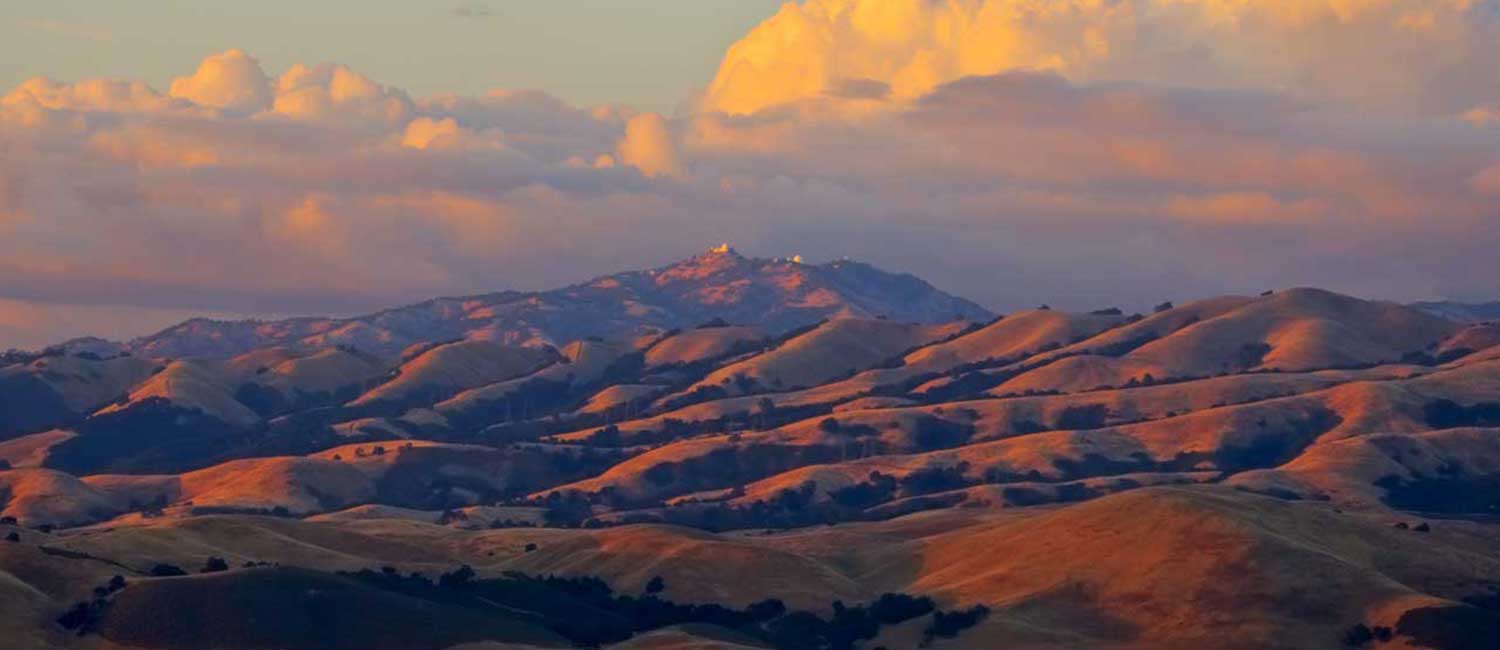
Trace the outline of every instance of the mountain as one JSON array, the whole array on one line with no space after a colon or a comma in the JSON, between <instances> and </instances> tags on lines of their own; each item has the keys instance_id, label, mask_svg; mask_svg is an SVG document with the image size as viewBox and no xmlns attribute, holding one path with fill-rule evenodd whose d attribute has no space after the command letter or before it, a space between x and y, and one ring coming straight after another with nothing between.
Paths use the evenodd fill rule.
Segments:
<instances>
[{"instance_id":1,"label":"mountain","mask_svg":"<svg viewBox=\"0 0 1500 650\"><path fill-rule=\"evenodd\" d=\"M96 343L0 361L0 540L0 629L21 648L339 648L401 637L403 647L461 650L488 648L877 648L1155 650L1166 648L1487 648L1500 623L1500 326L1453 322L1412 307L1305 288L1166 304L1150 315L1036 309L986 319L923 283L846 262L820 266L744 258L724 248L660 270L620 274L555 292L435 301L359 319L265 323L190 323L122 352ZM391 637L416 618L438 621L443 635Z\"/></svg>"},{"instance_id":2,"label":"mountain","mask_svg":"<svg viewBox=\"0 0 1500 650\"><path fill-rule=\"evenodd\" d=\"M687 328L716 319L780 333L836 316L883 317L902 322L940 323L958 319L987 320L993 315L972 302L946 294L912 275L890 273L862 263L842 260L816 266L794 260L747 258L723 245L681 262L650 270L621 273L554 290L538 292L503 292L464 297L443 298L348 319L302 318L277 321L218 321L194 319L129 343L129 349L138 356L223 358L270 346L318 348L339 345L382 356L393 356L412 344L474 338L512 345L547 343L557 345L588 337L625 339L649 332Z\"/></svg>"},{"instance_id":3,"label":"mountain","mask_svg":"<svg viewBox=\"0 0 1500 650\"><path fill-rule=\"evenodd\" d=\"M1479 303L1470 303L1454 301L1416 302L1411 307L1433 315L1458 322L1474 323L1500 320L1500 301Z\"/></svg>"}]
</instances>

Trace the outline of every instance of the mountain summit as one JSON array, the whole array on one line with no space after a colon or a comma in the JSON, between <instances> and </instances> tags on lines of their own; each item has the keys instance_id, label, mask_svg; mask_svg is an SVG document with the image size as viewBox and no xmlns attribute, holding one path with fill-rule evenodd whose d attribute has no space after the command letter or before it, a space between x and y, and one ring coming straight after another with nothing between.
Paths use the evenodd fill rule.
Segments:
<instances>
[{"instance_id":1,"label":"mountain summit","mask_svg":"<svg viewBox=\"0 0 1500 650\"><path fill-rule=\"evenodd\" d=\"M588 337L619 339L653 331L690 327L715 319L777 331L789 330L835 316L884 317L899 321L934 323L963 318L983 321L993 316L977 304L945 293L913 275L887 272L862 262L840 260L818 265L803 264L799 258L747 258L725 244L665 267L614 274L555 290L536 292L509 291L464 297L441 298L352 318L301 318L273 321L216 321L196 318L132 342L129 347L138 354L173 357L228 357L268 346L321 347L340 345L379 355L394 355L415 343L460 339L490 340L511 344L546 342L559 344Z\"/></svg>"}]
</instances>

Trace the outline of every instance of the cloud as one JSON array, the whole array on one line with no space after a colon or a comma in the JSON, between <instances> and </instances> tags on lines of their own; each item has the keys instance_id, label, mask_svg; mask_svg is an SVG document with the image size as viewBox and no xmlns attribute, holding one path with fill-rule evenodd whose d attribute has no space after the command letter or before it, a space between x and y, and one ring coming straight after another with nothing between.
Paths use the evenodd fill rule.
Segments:
<instances>
[{"instance_id":1,"label":"cloud","mask_svg":"<svg viewBox=\"0 0 1500 650\"><path fill-rule=\"evenodd\" d=\"M20 194L23 183L19 177L12 177L8 175L0 175L0 233L3 233L6 225L11 222L16 222L27 218L21 205L21 198Z\"/></svg>"},{"instance_id":2,"label":"cloud","mask_svg":"<svg viewBox=\"0 0 1500 650\"><path fill-rule=\"evenodd\" d=\"M241 50L236 49L209 56L202 61L193 75L175 78L170 87L169 96L186 100L202 106L220 109L230 113L245 114L258 112L271 106L273 95L271 84L257 61Z\"/></svg>"},{"instance_id":3,"label":"cloud","mask_svg":"<svg viewBox=\"0 0 1500 650\"><path fill-rule=\"evenodd\" d=\"M172 101L156 92L143 82L100 79L91 79L69 84L42 78L34 78L19 85L0 99L0 106L15 108L27 107L35 109L88 112L96 111L111 112L161 111L171 108Z\"/></svg>"},{"instance_id":4,"label":"cloud","mask_svg":"<svg viewBox=\"0 0 1500 650\"><path fill-rule=\"evenodd\" d=\"M1086 0L809 0L787 4L730 48L704 98L706 109L742 114L834 93L855 84L885 83L893 100L911 100L960 77L1015 71L1053 71L1077 82L1128 81L1292 91L1302 96L1362 103L1390 110L1454 111L1500 92L1500 72L1488 62L1500 56L1500 2L1493 0Z\"/></svg>"},{"instance_id":5,"label":"cloud","mask_svg":"<svg viewBox=\"0 0 1500 650\"><path fill-rule=\"evenodd\" d=\"M653 266L726 240L753 254L857 258L916 274L1003 311L1046 301L1059 307L1148 306L1166 300L1308 283L1380 298L1494 297L1494 279L1471 271L1500 248L1500 131L1475 108L1500 106L1480 39L1435 46L1437 35L1483 34L1489 26L1452 24L1495 2L1121 0L1117 2L815 0L787 7L731 50L701 107L668 117L619 106L574 106L539 91L499 89L477 95L414 97L340 64L297 65L269 75L247 54L234 50L210 56L163 94L135 80L26 81L0 99L0 300L107 308L74 311L105 335L129 334L101 313L125 308L164 313L350 313L439 295L554 286L621 269ZM1392 54L1370 53L1371 71L1341 87L1328 82L1356 38L1405 29ZM4 337L36 341L59 320L18 320ZM1168 26L1171 47L1138 41ZM1429 47L1428 61L1404 60L1416 46ZM1266 50L1263 62L1243 60L1254 46Z\"/></svg>"},{"instance_id":6,"label":"cloud","mask_svg":"<svg viewBox=\"0 0 1500 650\"><path fill-rule=\"evenodd\" d=\"M1475 191L1483 195L1500 197L1500 162L1478 173L1471 179L1471 185Z\"/></svg>"},{"instance_id":7,"label":"cloud","mask_svg":"<svg viewBox=\"0 0 1500 650\"><path fill-rule=\"evenodd\" d=\"M655 113L644 113L633 118L627 123L624 136L620 141L617 148L619 161L636 168L647 177L680 176L683 172L682 164L674 141L662 116Z\"/></svg>"},{"instance_id":8,"label":"cloud","mask_svg":"<svg viewBox=\"0 0 1500 650\"><path fill-rule=\"evenodd\" d=\"M382 86L342 65L324 63L313 66L295 65L276 80L272 108L275 113L295 119L315 120L335 118L346 119L374 120L392 123L401 121L413 111L412 103L405 93Z\"/></svg>"}]
</instances>

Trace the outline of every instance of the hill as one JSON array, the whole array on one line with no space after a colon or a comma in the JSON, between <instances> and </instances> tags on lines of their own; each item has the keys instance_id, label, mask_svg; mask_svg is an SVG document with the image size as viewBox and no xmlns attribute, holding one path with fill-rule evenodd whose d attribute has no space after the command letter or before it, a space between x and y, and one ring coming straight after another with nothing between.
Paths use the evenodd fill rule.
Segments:
<instances>
[{"instance_id":1,"label":"hill","mask_svg":"<svg viewBox=\"0 0 1500 650\"><path fill-rule=\"evenodd\" d=\"M852 263L812 266L714 251L668 268L619 275L506 305L439 301L365 321L258 323L249 334L193 334L251 349L163 360L81 341L77 350L5 357L0 386L13 389L0 420L0 629L34 648L338 648L384 635L420 647L466 650L549 647L873 650L880 648L1154 650L1347 647L1468 649L1500 628L1500 331L1491 323L1456 323L1410 307L1305 288L1160 305L1151 315L1035 309L981 320L940 318L919 291L905 318L882 318L870 293L900 293ZM416 640L358 615L461 627ZM305 610L326 612L327 628L310 634ZM619 336L552 337L607 330Z\"/></svg>"},{"instance_id":2,"label":"hill","mask_svg":"<svg viewBox=\"0 0 1500 650\"><path fill-rule=\"evenodd\" d=\"M1454 301L1416 302L1412 307L1433 315L1458 322L1473 323L1500 320L1500 301L1477 303L1470 303Z\"/></svg>"},{"instance_id":3,"label":"hill","mask_svg":"<svg viewBox=\"0 0 1500 650\"><path fill-rule=\"evenodd\" d=\"M944 293L912 275L890 273L852 260L811 265L789 260L746 258L726 246L656 269L622 273L559 289L540 292L504 292L456 298L443 298L349 319L304 318L269 322L192 320L131 342L127 347L140 357L231 357L259 348L282 346L313 348L341 345L379 356L393 356L412 344L479 338L511 346L543 342L557 345L589 337L625 339L647 332L687 328L717 319L740 325L753 325L772 332L786 331L836 316L885 317L898 321L945 322L959 318L986 320L991 314L973 303Z\"/></svg>"}]
</instances>

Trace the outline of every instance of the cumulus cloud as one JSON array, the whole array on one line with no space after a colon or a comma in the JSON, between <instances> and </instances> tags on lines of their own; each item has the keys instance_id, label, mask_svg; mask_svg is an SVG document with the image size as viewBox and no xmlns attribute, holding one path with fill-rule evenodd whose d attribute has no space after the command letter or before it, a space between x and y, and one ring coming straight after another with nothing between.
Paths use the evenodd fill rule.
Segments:
<instances>
[{"instance_id":1,"label":"cumulus cloud","mask_svg":"<svg viewBox=\"0 0 1500 650\"><path fill-rule=\"evenodd\" d=\"M258 112L270 106L273 99L271 83L256 60L241 50L230 50L204 58L193 75L175 78L170 87L169 96L186 100L202 106L220 109L233 113L246 114Z\"/></svg>"},{"instance_id":2,"label":"cumulus cloud","mask_svg":"<svg viewBox=\"0 0 1500 650\"><path fill-rule=\"evenodd\" d=\"M788 4L730 48L706 94L706 108L741 114L852 89L888 88L893 99L914 99L945 83L968 76L1014 71L1052 71L1078 81L1132 81L1287 90L1306 96L1367 103L1396 110L1456 110L1499 92L1500 72L1489 61L1500 55L1500 2L1491 0L890 0L811 0Z\"/></svg>"},{"instance_id":3,"label":"cumulus cloud","mask_svg":"<svg viewBox=\"0 0 1500 650\"><path fill-rule=\"evenodd\" d=\"M633 118L626 124L625 133L617 146L619 160L635 168L648 177L679 176L683 171L676 145L663 117L656 113L644 113Z\"/></svg>"},{"instance_id":4,"label":"cumulus cloud","mask_svg":"<svg viewBox=\"0 0 1500 650\"><path fill-rule=\"evenodd\" d=\"M313 120L335 118L377 120L392 123L401 121L412 112L412 103L405 93L384 87L342 65L324 63L313 66L295 65L276 80L273 110L278 114L293 118Z\"/></svg>"},{"instance_id":5,"label":"cumulus cloud","mask_svg":"<svg viewBox=\"0 0 1500 650\"><path fill-rule=\"evenodd\" d=\"M574 106L539 91L501 89L478 95L414 97L338 64L297 65L271 76L243 51L212 55L164 94L131 80L27 81L0 100L0 299L72 309L105 304L157 312L348 313L441 294L550 287L604 272L655 265L723 241L760 255L850 256L917 274L1003 311L1046 301L1059 307L1148 306L1164 300L1305 284L1394 299L1495 297L1494 279L1471 271L1500 247L1500 129L1478 107L1500 106L1492 54L1496 0L1267 0L1061 0L812 0L787 6L729 51L699 107L669 117L618 106ZM1340 79L1362 40L1375 36L1392 51L1368 52L1369 72ZM15 320L6 336L61 319ZM107 327L96 310L77 317Z\"/></svg>"}]
</instances>

